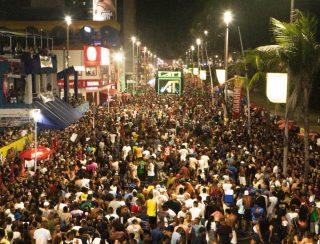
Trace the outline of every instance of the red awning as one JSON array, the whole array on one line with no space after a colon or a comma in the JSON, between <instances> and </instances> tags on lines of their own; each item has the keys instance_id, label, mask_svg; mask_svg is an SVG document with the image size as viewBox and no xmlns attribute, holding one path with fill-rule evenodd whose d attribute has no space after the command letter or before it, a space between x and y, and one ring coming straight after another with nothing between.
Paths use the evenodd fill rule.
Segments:
<instances>
[{"instance_id":1,"label":"red awning","mask_svg":"<svg viewBox=\"0 0 320 244\"><path fill-rule=\"evenodd\" d=\"M20 158L28 160L35 159L36 155L38 160L42 160L48 158L51 154L53 151L50 149L46 147L42 146L38 146L37 148L37 152L35 155L35 148L31 148L27 149L24 151L20 153Z\"/></svg>"}]
</instances>

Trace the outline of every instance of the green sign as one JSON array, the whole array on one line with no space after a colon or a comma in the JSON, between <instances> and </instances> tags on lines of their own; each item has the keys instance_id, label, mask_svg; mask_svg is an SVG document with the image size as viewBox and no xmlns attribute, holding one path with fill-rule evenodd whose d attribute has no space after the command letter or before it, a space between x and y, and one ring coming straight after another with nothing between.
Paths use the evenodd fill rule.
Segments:
<instances>
[{"instance_id":1,"label":"green sign","mask_svg":"<svg viewBox=\"0 0 320 244\"><path fill-rule=\"evenodd\" d=\"M181 95L182 91L182 83L181 79L182 75L180 71L158 71L157 88L158 93L161 94Z\"/></svg>"},{"instance_id":2,"label":"green sign","mask_svg":"<svg viewBox=\"0 0 320 244\"><path fill-rule=\"evenodd\" d=\"M181 78L181 72L179 71L158 71L158 78Z\"/></svg>"}]
</instances>

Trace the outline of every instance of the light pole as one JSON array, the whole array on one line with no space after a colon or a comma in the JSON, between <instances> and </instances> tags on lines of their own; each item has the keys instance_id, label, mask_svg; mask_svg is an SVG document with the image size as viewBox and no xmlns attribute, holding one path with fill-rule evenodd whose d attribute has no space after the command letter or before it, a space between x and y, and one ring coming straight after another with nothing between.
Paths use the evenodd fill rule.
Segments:
<instances>
[{"instance_id":1,"label":"light pole","mask_svg":"<svg viewBox=\"0 0 320 244\"><path fill-rule=\"evenodd\" d=\"M124 56L122 52L117 52L114 57L117 63L117 78L118 76L117 85L117 90L120 91L120 62L122 62L124 58Z\"/></svg>"},{"instance_id":2,"label":"light pole","mask_svg":"<svg viewBox=\"0 0 320 244\"><path fill-rule=\"evenodd\" d=\"M191 45L190 50L191 48L191 55L192 69L193 67L193 53L195 49L194 45Z\"/></svg>"},{"instance_id":3,"label":"light pole","mask_svg":"<svg viewBox=\"0 0 320 244\"><path fill-rule=\"evenodd\" d=\"M131 37L132 45L132 75L133 79L131 80L134 80L135 74L135 58L134 60L135 56L135 49L136 37L134 36ZM126 87L126 90L128 90L128 87Z\"/></svg>"},{"instance_id":4,"label":"light pole","mask_svg":"<svg viewBox=\"0 0 320 244\"><path fill-rule=\"evenodd\" d=\"M34 171L36 171L37 167L37 123L39 119L41 114L41 110L39 109L33 109L32 111L32 115L34 122L34 156L35 154L34 159Z\"/></svg>"},{"instance_id":5,"label":"light pole","mask_svg":"<svg viewBox=\"0 0 320 244\"><path fill-rule=\"evenodd\" d=\"M200 51L201 39L199 38L196 39L197 48L197 52L198 66L200 72Z\"/></svg>"},{"instance_id":6,"label":"light pole","mask_svg":"<svg viewBox=\"0 0 320 244\"><path fill-rule=\"evenodd\" d=\"M210 93L212 97L212 105L214 105L214 101L213 86L213 81L211 67L211 62L209 60L207 48L207 40L208 32L206 29L204 32L205 37L205 41L204 45L205 49L206 58L209 71L210 79L210 83L211 91Z\"/></svg>"},{"instance_id":7,"label":"light pole","mask_svg":"<svg viewBox=\"0 0 320 244\"><path fill-rule=\"evenodd\" d=\"M72 21L72 20L71 16L67 15L66 17L65 15L65 21L67 25L67 46L66 61L66 68L70 67L69 66L69 26L71 25Z\"/></svg>"},{"instance_id":8,"label":"light pole","mask_svg":"<svg viewBox=\"0 0 320 244\"><path fill-rule=\"evenodd\" d=\"M225 93L225 97L226 107L228 103L227 100L227 85L228 75L227 77L228 71L228 49L229 29L229 25L232 20L232 13L230 11L226 11L224 14L224 21L226 25L225 42L225 64L225 87L224 91Z\"/></svg>"},{"instance_id":9,"label":"light pole","mask_svg":"<svg viewBox=\"0 0 320 244\"><path fill-rule=\"evenodd\" d=\"M290 9L290 22L292 23L293 22L294 10L294 4L295 6L294 1L295 0L291 0Z\"/></svg>"},{"instance_id":10,"label":"light pole","mask_svg":"<svg viewBox=\"0 0 320 244\"><path fill-rule=\"evenodd\" d=\"M137 77L137 81L140 81L140 63L139 61L140 57L139 53L140 55L140 48L139 50L141 43L140 41L137 41L137 62L136 60L137 64L137 70L136 68Z\"/></svg>"}]
</instances>

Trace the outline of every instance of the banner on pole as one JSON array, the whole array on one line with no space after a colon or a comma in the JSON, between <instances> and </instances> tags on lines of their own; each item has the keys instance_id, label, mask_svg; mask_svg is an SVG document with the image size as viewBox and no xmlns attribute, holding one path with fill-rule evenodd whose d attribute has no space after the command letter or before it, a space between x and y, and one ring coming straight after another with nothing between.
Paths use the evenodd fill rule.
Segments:
<instances>
[{"instance_id":1,"label":"banner on pole","mask_svg":"<svg viewBox=\"0 0 320 244\"><path fill-rule=\"evenodd\" d=\"M233 100L233 110L232 108L233 114L233 119L239 119L240 115L241 107L242 89L242 83L241 79L237 78L236 77L234 83Z\"/></svg>"}]
</instances>

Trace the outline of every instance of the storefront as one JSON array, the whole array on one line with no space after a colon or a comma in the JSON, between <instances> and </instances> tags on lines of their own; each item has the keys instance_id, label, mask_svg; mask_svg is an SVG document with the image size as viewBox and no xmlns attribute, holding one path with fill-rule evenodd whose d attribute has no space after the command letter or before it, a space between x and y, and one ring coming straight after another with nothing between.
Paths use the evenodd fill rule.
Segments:
<instances>
[{"instance_id":1,"label":"storefront","mask_svg":"<svg viewBox=\"0 0 320 244\"><path fill-rule=\"evenodd\" d=\"M110 49L98 46L84 46L83 50L70 50L69 53L70 58L69 63L78 73L78 87L79 97L82 97L91 104L102 104L107 102L108 96L113 97L120 93L119 73L112 57ZM58 60L58 64L63 64L64 50L55 50ZM69 96L73 97L74 80L72 76L69 76ZM64 97L63 90L64 92L64 80L58 80L58 85L60 92L60 97ZM63 67L58 65L58 69L62 69Z\"/></svg>"}]
</instances>

